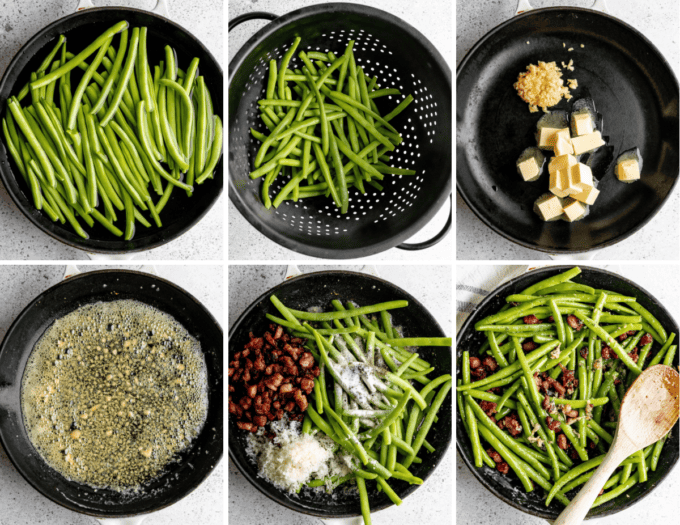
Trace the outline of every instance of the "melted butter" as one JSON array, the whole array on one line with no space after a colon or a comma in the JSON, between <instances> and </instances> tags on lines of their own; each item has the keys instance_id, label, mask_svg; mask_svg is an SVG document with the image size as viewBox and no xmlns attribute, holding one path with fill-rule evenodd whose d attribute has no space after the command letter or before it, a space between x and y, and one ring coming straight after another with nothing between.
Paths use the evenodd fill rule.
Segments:
<instances>
[{"instance_id":1,"label":"melted butter","mask_svg":"<svg viewBox=\"0 0 680 525\"><path fill-rule=\"evenodd\" d=\"M133 300L121 300L83 306L54 322L45 332L34 348L26 366L22 383L22 409L29 438L45 461L66 478L98 488L108 488L119 491L138 490L142 484L158 476L200 432L207 418L208 402L206 364L198 341L174 318L147 305Z\"/></svg>"}]
</instances>

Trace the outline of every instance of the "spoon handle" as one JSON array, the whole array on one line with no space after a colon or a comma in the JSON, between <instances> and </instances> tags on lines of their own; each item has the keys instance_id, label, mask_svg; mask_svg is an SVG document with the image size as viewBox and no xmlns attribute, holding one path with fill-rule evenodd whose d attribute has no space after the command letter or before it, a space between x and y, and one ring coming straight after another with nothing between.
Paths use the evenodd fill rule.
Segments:
<instances>
[{"instance_id":1,"label":"spoon handle","mask_svg":"<svg viewBox=\"0 0 680 525\"><path fill-rule=\"evenodd\" d=\"M553 525L578 525L583 521L602 488L615 470L624 459L631 453L620 446L616 447L616 438L609 452L605 457L603 461L594 474L571 502L558 517Z\"/></svg>"}]
</instances>

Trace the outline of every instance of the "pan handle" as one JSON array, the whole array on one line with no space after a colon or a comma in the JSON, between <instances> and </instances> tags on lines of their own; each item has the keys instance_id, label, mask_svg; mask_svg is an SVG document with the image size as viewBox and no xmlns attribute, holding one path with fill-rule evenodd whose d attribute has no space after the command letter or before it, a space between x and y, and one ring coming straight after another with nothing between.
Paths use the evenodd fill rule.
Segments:
<instances>
[{"instance_id":1,"label":"pan handle","mask_svg":"<svg viewBox=\"0 0 680 525\"><path fill-rule=\"evenodd\" d=\"M144 520L149 516L148 514L141 516L135 516L120 518L96 518L99 523L103 525L141 525Z\"/></svg>"},{"instance_id":2,"label":"pan handle","mask_svg":"<svg viewBox=\"0 0 680 525\"><path fill-rule=\"evenodd\" d=\"M167 0L158 0L154 8L150 10L150 12L161 16L169 19L169 11L168 7ZM76 13L82 10L96 7L92 2L92 0L79 0L78 6L76 8Z\"/></svg>"},{"instance_id":3,"label":"pan handle","mask_svg":"<svg viewBox=\"0 0 680 525\"><path fill-rule=\"evenodd\" d=\"M363 519L359 516L360 517L339 518L329 519L325 519L319 518L320 522L325 525L360 525L363 523Z\"/></svg>"},{"instance_id":4,"label":"pan handle","mask_svg":"<svg viewBox=\"0 0 680 525\"><path fill-rule=\"evenodd\" d=\"M448 219L442 230L436 235L427 241L412 244L404 243L397 245L396 248L409 251L415 251L429 248L440 242L449 232L452 226L452 192L450 195L450 211Z\"/></svg>"},{"instance_id":5,"label":"pan handle","mask_svg":"<svg viewBox=\"0 0 680 525\"><path fill-rule=\"evenodd\" d=\"M551 260L560 261L580 260L584 261L593 260L600 250L593 250L591 251L573 254L548 254Z\"/></svg>"},{"instance_id":6,"label":"pan handle","mask_svg":"<svg viewBox=\"0 0 680 525\"><path fill-rule=\"evenodd\" d=\"M285 281L303 274L296 264L291 263L287 266L285 275L283 281ZM367 264L363 266L360 270L360 272L376 277L380 277L379 273L377 269L374 265Z\"/></svg>"},{"instance_id":7,"label":"pan handle","mask_svg":"<svg viewBox=\"0 0 680 525\"><path fill-rule=\"evenodd\" d=\"M596 10L606 14L610 14L610 10L609 10L607 5L606 0L595 0L591 8L592 10ZM529 0L518 0L518 3L515 15L535 9L535 8L531 6Z\"/></svg>"},{"instance_id":8,"label":"pan handle","mask_svg":"<svg viewBox=\"0 0 680 525\"><path fill-rule=\"evenodd\" d=\"M73 277L82 273L80 269L74 264L68 264L65 269L64 280ZM155 276L159 276L157 268L153 265L142 265L138 270Z\"/></svg>"},{"instance_id":9,"label":"pan handle","mask_svg":"<svg viewBox=\"0 0 680 525\"><path fill-rule=\"evenodd\" d=\"M235 28L239 25L247 21L255 19L262 19L272 21L278 18L279 16L271 13L263 12L251 12L240 15L229 21L228 26L228 32Z\"/></svg>"}]
</instances>

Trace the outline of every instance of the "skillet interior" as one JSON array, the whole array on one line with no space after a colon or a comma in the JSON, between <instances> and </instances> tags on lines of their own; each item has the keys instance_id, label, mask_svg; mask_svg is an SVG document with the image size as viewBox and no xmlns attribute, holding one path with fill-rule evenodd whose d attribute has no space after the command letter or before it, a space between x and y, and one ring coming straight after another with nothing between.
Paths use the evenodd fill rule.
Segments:
<instances>
[{"instance_id":1,"label":"skillet interior","mask_svg":"<svg viewBox=\"0 0 680 525\"><path fill-rule=\"evenodd\" d=\"M30 484L45 496L57 503L74 511L102 517L134 515L154 511L174 503L188 494L204 480L219 462L223 449L223 366L222 330L210 313L192 296L177 286L163 279L134 271L109 270L88 273L71 278L51 288L32 301L17 318L9 330L0 348L0 440L13 464ZM25 365L35 344L49 326L57 319L85 304L119 299L133 299L150 305L173 316L201 343L208 371L209 401L208 418L201 433L187 450L162 475L145 485L139 493L125 494L108 490L96 490L84 485L69 481L46 464L32 446L24 427L20 401L21 382Z\"/></svg>"},{"instance_id":2,"label":"skillet interior","mask_svg":"<svg viewBox=\"0 0 680 525\"><path fill-rule=\"evenodd\" d=\"M678 83L668 64L651 42L629 25L602 13L576 8L553 8L532 11L514 18L491 31L464 58L457 71L457 187L465 202L486 225L510 240L529 248L553 252L576 252L605 247L624 239L646 224L662 206L677 181L678 173ZM600 196L587 217L576 223L558 222L544 223L533 211L533 201L548 191L547 170L535 183L524 183L516 171L515 162L524 148L535 145L535 126L542 112L531 114L512 86L518 75L531 63L556 61L574 61L575 71L563 70L563 79L576 78L580 87L572 91L575 100L588 89L604 119L604 134L615 149L614 156L637 145L643 153L644 165L641 180L633 184L623 184L616 179L612 167L599 185ZM572 104L562 100L557 109L568 109Z\"/></svg>"},{"instance_id":3,"label":"skillet interior","mask_svg":"<svg viewBox=\"0 0 680 525\"><path fill-rule=\"evenodd\" d=\"M459 453L475 477L496 496L517 509L532 515L554 520L564 508L557 502L552 502L549 508L545 506L543 489L538 488L532 493L526 493L519 479L512 473L506 476L486 466L479 469L475 468L470 440L461 421L457 416L456 440ZM469 350L471 356L479 355L478 351L486 337L482 333L474 331L474 324L486 316L496 312L504 305L506 296L520 291L534 283L567 270L572 266L553 266L527 273L501 286L484 299L465 322L457 337L457 361L461 358L463 351ZM680 437L679 427L677 423L664 447L656 472L649 471L648 482L634 486L624 494L594 509L588 514L588 518L601 517L617 513L633 505L650 493L664 480L678 461ZM582 273L572 280L592 287L612 290L622 294L637 297L639 303L646 308L658 319L668 332L678 333L678 325L668 311L648 292L634 283L620 276L600 269L581 266ZM570 500L577 494L579 487L566 495ZM677 353L673 364L678 365ZM457 379L461 378L458 366ZM654 347L654 352L659 348L657 343Z\"/></svg>"},{"instance_id":4,"label":"skillet interior","mask_svg":"<svg viewBox=\"0 0 680 525\"><path fill-rule=\"evenodd\" d=\"M304 311L314 306L333 311L331 300L354 301L360 305L368 305L391 300L405 299L409 301L408 307L392 311L395 326L403 326L405 336L446 336L440 326L419 301L403 290L381 279L359 273L339 271L326 271L307 274L288 280L260 296L241 316L230 330L229 343L229 359L249 341L249 332L261 334L268 330L269 322L265 316L266 312L279 315L269 298L274 293L286 306ZM298 496L285 493L257 475L257 467L246 455L246 434L229 421L229 454L245 477L261 492L275 501L295 511L325 517L359 516L358 495L355 491L344 495L337 489L332 496L324 493L314 495L306 489ZM445 454L451 439L452 397L448 397L438 412L439 419L428 435L428 440L436 449L434 453L420 453L423 463L411 465L410 469L414 475L426 480L439 463ZM451 350L444 348L422 347L417 352L436 369L430 376L434 378L446 373L451 374ZM382 493L378 493L373 487L375 483L368 483L371 512L390 506L392 502ZM401 481L389 480L390 485L402 499L418 487Z\"/></svg>"},{"instance_id":5,"label":"skillet interior","mask_svg":"<svg viewBox=\"0 0 680 525\"><path fill-rule=\"evenodd\" d=\"M61 33L67 36L67 50L75 54L82 50L104 31L120 20L127 20L131 27L148 27L148 55L151 68L164 58L164 45L170 45L177 51L177 65L185 71L193 57L199 57L199 74L204 76L213 101L215 114L222 116L223 77L221 68L207 48L187 30L169 20L142 10L115 7L90 9L64 17L41 30L19 51L10 64L0 84L0 114L4 115L7 98L17 94L52 48ZM197 187L192 198L188 198L183 190L175 190L161 216L163 227L146 228L137 223L136 236L130 241L121 240L96 222L93 228L85 227L90 236L88 240L81 239L68 224L53 223L48 217L34 208L31 195L6 147L3 135L0 139L0 176L14 202L32 223L51 236L73 247L94 252L132 252L154 248L173 240L196 224L211 208L221 193L223 185L221 160L216 167L215 178ZM71 75L73 90L82 76L82 70L76 68ZM117 52L120 35L113 39L112 45ZM156 201L157 197L153 192L152 198Z\"/></svg>"}]
</instances>

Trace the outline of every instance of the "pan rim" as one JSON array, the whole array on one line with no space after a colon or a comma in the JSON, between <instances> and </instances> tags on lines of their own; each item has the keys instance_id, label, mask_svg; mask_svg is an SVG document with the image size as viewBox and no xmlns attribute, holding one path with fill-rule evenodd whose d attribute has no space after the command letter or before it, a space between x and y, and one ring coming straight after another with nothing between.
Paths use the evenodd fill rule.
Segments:
<instances>
[{"instance_id":1,"label":"pan rim","mask_svg":"<svg viewBox=\"0 0 680 525\"><path fill-rule=\"evenodd\" d=\"M462 340L466 332L470 332L470 327L474 328L474 315L498 296L522 279L526 278L528 274L532 274L536 282L546 277L548 273L555 272L560 273L577 266L582 270L588 270L601 275L612 277L621 282L628 284L643 294L645 298L660 306L676 327L678 327L678 323L668 309L653 295L640 285L621 275L598 267L583 265L549 265L528 270L524 273L502 284L489 293L475 308L467 318L456 335L456 342ZM456 449L461 458L476 480L489 492L502 501L525 514L550 520L555 520L558 515L545 512L536 513L526 510L511 498L491 488L489 483L485 476L481 473L482 469L475 468L474 464L464 452L456 434ZM586 519L596 519L617 514L640 502L653 492L667 477L675 468L680 461L676 460L655 486L651 486L646 492L633 501L628 500L621 507L611 509L596 516L587 517ZM458 424L458 414L456 414L456 427ZM458 354L455 361L458 362Z\"/></svg>"},{"instance_id":2,"label":"pan rim","mask_svg":"<svg viewBox=\"0 0 680 525\"><path fill-rule=\"evenodd\" d=\"M380 284L387 285L398 290L422 309L434 322L435 326L439 329L441 334L445 333L438 321L420 301L404 289L380 277L364 273L347 270L320 270L299 275L285 280L258 296L243 312L229 329L228 339L230 342L237 330L254 308L278 290L289 283L302 281L306 278L337 275L356 276L373 280ZM300 508L300 505L289 500L279 501L273 498L256 480L258 476L253 479L242 470L241 463L235 457L229 446L229 457L242 475L261 493L274 502L296 512L312 516L324 518L343 518L361 516L360 511L350 513L322 514L312 509ZM440 459L423 480L427 480L439 466L449 452L453 437L451 434L451 439L447 442ZM395 505L390 501L382 505L371 508L371 512L376 512ZM421 486L416 485L414 489L401 498L406 499ZM453 346L450 347L452 362L452 374L454 365L453 358ZM455 417L452 411L452 422Z\"/></svg>"},{"instance_id":3,"label":"pan rim","mask_svg":"<svg viewBox=\"0 0 680 525\"><path fill-rule=\"evenodd\" d=\"M348 248L318 247L287 237L273 228L265 221L257 220L257 215L250 212L248 206L238 197L239 193L235 181L229 176L228 187L229 199L248 223L268 239L285 248L308 256L331 259L349 259L377 254L395 247L416 234L430 222L443 206L448 196L452 194L453 158L451 149L451 155L449 160L451 173L443 189L428 211L398 234L387 240L373 242L360 248ZM248 39L229 62L228 73L229 92L236 71L240 69L244 61L263 39L271 35L282 27L292 23L304 13L305 17L335 8L342 12L358 13L364 16L369 16L373 13L381 18L386 19L417 39L437 61L447 81L448 89L452 96L452 74L450 66L429 39L406 21L386 11L365 5L343 2L335 2L323 4L316 4L297 9L286 13L269 22Z\"/></svg>"},{"instance_id":4,"label":"pan rim","mask_svg":"<svg viewBox=\"0 0 680 525\"><path fill-rule=\"evenodd\" d=\"M206 208L200 211L190 225L183 226L180 231L168 236L161 230L154 232L155 240L141 247L129 248L122 248L102 246L101 244L122 243L127 241L111 240L107 241L82 239L78 242L66 238L66 234L70 234L69 230L64 230L64 234L53 233L47 226L52 224L46 216L41 213L33 213L33 208L26 209L26 203L33 205L27 198L25 204L21 198L23 194L15 173L8 167L0 167L0 178L13 203L29 221L32 225L58 242L84 252L107 254L123 254L143 252L162 246L180 237L196 226L215 205L223 191L224 159L222 155L218 163L221 183L215 196ZM123 16L127 13L141 14L155 18L180 30L192 39L203 53L210 57L218 70L223 83L224 76L222 66L209 49L192 33L184 27L170 19L153 12L132 7L100 6L77 11L57 19L40 29L29 38L14 55L0 79L0 93L8 81L9 74L17 67L17 63L28 48L48 32L71 19L100 12L117 12ZM6 106L6 99L0 97L0 111ZM4 138L0 142L5 150ZM89 242L96 242L95 246L89 246ZM9 155L3 154L9 161Z\"/></svg>"},{"instance_id":5,"label":"pan rim","mask_svg":"<svg viewBox=\"0 0 680 525\"><path fill-rule=\"evenodd\" d=\"M102 269L71 276L56 283L33 298L14 319L0 343L0 360L10 336L30 310L43 302L49 293L54 293L60 288L76 280L91 276L103 274L133 274L152 279L172 287L202 308L210 321L223 335L223 330L220 324L210 311L195 297L178 285L162 277L136 270L118 269ZM63 502L59 501L44 493L33 481L32 477L25 473L23 467L19 466L14 460L13 454L7 446L8 439L5 435L4 429L0 425L0 444L14 467L21 476L40 496L49 500L70 511L97 518L123 518L146 515L157 512L174 504L187 497L204 483L221 462L224 454L224 447L217 451L216 459L201 481L180 497L166 504L135 514L110 512L105 514L74 506L69 506Z\"/></svg>"},{"instance_id":6,"label":"pan rim","mask_svg":"<svg viewBox=\"0 0 680 525\"><path fill-rule=\"evenodd\" d=\"M676 170L673 181L669 190L657 207L642 221L631 229L597 245L586 248L576 248L570 249L548 247L534 244L517 238L511 234L498 228L486 217L480 213L468 195L462 189L457 177L456 187L457 191L467 206L481 222L495 233L516 244L529 249L550 254L570 254L585 253L603 249L623 241L639 231L651 221L660 211L673 193L680 177L680 165ZM676 91L680 91L677 77L665 55L641 31L613 15L592 9L575 7L546 7L533 9L514 16L492 28L474 44L461 60L456 69L456 78L458 78L467 64L480 47L497 32L516 21L527 17L548 12L583 12L605 18L619 25L639 38L650 48L654 50L657 58L665 67L675 85Z\"/></svg>"}]
</instances>

